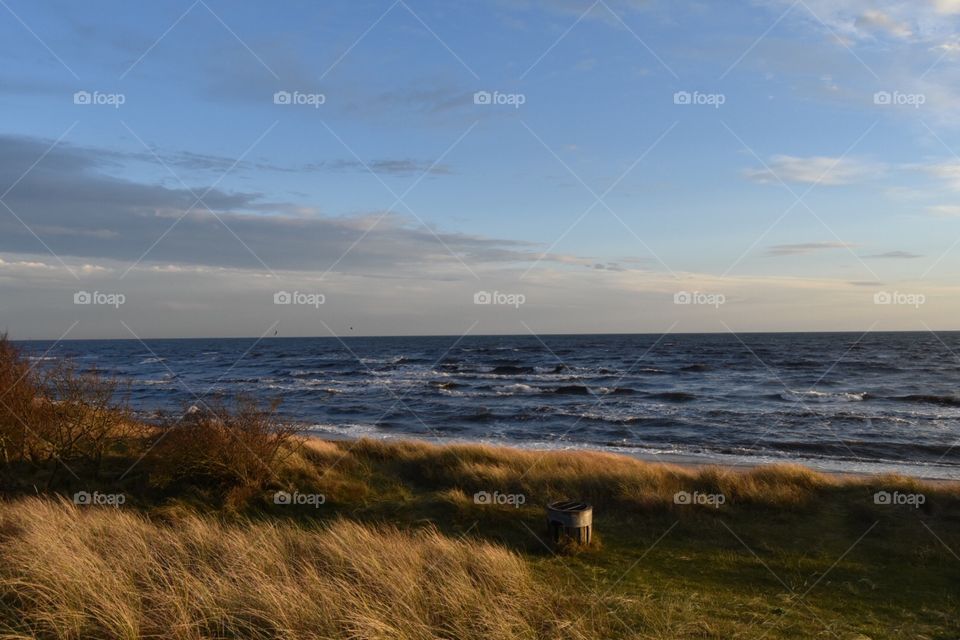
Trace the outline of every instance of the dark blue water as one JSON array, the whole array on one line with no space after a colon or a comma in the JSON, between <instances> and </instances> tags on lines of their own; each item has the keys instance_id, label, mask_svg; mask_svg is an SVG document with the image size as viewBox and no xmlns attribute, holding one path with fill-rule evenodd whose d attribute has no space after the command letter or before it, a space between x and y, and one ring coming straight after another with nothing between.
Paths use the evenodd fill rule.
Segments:
<instances>
[{"instance_id":1,"label":"dark blue water","mask_svg":"<svg viewBox=\"0 0 960 640\"><path fill-rule=\"evenodd\" d=\"M147 416L157 410L179 411L205 397L246 393L263 399L280 398L282 418L326 435L458 439L534 447L593 448L648 455L718 459L724 462L794 460L833 470L895 470L931 477L960 477L960 333L831 334L655 335L354 338L207 339L136 341L67 341L55 346L47 357L72 356L82 367L94 367L129 382L131 404ZM51 343L23 343L36 358L42 356Z\"/></svg>"}]
</instances>

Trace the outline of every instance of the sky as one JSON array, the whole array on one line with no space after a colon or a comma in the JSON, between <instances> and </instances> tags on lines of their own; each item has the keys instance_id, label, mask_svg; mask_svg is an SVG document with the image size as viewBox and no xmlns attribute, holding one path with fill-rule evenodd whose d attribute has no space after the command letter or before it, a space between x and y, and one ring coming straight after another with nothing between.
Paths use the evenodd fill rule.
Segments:
<instances>
[{"instance_id":1,"label":"sky","mask_svg":"<svg viewBox=\"0 0 960 640\"><path fill-rule=\"evenodd\" d=\"M743 0L720 3L679 0L565 0L249 2L190 0L148 3L0 0L0 329L19 339L544 333L953 330L960 315L960 0Z\"/></svg>"}]
</instances>

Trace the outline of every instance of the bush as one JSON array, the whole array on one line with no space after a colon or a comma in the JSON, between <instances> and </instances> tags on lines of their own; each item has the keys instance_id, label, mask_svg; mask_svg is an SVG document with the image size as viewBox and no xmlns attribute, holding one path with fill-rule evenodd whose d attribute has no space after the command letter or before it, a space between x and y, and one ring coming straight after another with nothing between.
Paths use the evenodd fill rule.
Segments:
<instances>
[{"instance_id":1,"label":"bush","mask_svg":"<svg viewBox=\"0 0 960 640\"><path fill-rule=\"evenodd\" d=\"M219 402L203 403L201 408L192 407L182 417L152 426L134 421L127 405L119 395L119 383L94 371L79 371L70 360L32 366L20 349L0 333L0 473L12 484L24 486L45 482L48 489L66 473L82 481L99 480L107 455L123 456L122 469L131 469L130 460L148 458L148 467L160 484L186 481L202 488L252 491L277 479L276 472L283 451L292 451L291 440L295 430L273 423L277 402L262 410L252 399L239 398L230 408Z\"/></svg>"},{"instance_id":2,"label":"bush","mask_svg":"<svg viewBox=\"0 0 960 640\"><path fill-rule=\"evenodd\" d=\"M150 466L161 484L181 481L206 487L217 486L224 488L261 488L277 479L277 469L284 452L289 451L296 429L276 424L274 417L278 403L274 402L262 410L253 399L240 397L231 408L219 402L190 407L180 419L168 420L156 445L150 452Z\"/></svg>"},{"instance_id":3,"label":"bush","mask_svg":"<svg viewBox=\"0 0 960 640\"><path fill-rule=\"evenodd\" d=\"M20 352L7 338L6 334L0 334L0 463L5 467L16 461L21 460L26 456L28 435L31 428L26 418L33 413L39 394L29 365Z\"/></svg>"},{"instance_id":4,"label":"bush","mask_svg":"<svg viewBox=\"0 0 960 640\"><path fill-rule=\"evenodd\" d=\"M17 463L28 463L48 473L48 485L67 468L72 473L86 472L98 477L105 456L111 448L132 434L130 414L125 402L118 398L119 382L103 377L98 371L80 372L70 361L62 361L48 367L31 366L18 348L3 335L0 339L0 453L5 469Z\"/></svg>"},{"instance_id":5,"label":"bush","mask_svg":"<svg viewBox=\"0 0 960 640\"><path fill-rule=\"evenodd\" d=\"M43 382L44 393L48 401L44 404L46 424L40 427L38 434L47 444L48 456L67 462L74 462L91 466L95 471L99 471L104 456L113 446L133 434L130 412L125 402L118 398L119 383L115 380L103 377L98 371L78 372L72 362L63 362L46 372Z\"/></svg>"}]
</instances>

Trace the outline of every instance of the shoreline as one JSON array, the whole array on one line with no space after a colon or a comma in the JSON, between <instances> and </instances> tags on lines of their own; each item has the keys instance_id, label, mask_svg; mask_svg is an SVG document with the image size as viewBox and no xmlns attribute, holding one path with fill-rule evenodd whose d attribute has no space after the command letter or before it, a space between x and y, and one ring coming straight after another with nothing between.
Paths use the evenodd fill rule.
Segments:
<instances>
[{"instance_id":1,"label":"shoreline","mask_svg":"<svg viewBox=\"0 0 960 640\"><path fill-rule=\"evenodd\" d=\"M960 470L944 469L944 474L952 472L957 475L928 475L923 473L922 465L873 462L863 463L863 468L836 468L837 463L804 458L766 458L758 457L751 459L745 457L684 453L656 453L632 450L625 447L551 446L547 443L533 443L526 445L488 440L476 440L456 438L422 437L407 435L352 435L330 431L314 431L301 432L301 436L308 439L337 442L367 439L395 444L406 441L429 444L440 447L457 446L483 446L515 451L572 454L581 453L595 453L626 457L647 463L670 465L696 470L708 467L718 467L735 472L747 472L760 467L779 465L797 465L818 473L838 478L863 479L894 475L923 482L938 484L960 484Z\"/></svg>"},{"instance_id":2,"label":"shoreline","mask_svg":"<svg viewBox=\"0 0 960 640\"><path fill-rule=\"evenodd\" d=\"M890 470L880 468L876 470L862 469L836 469L829 466L815 464L806 459L763 460L732 462L718 458L700 457L690 454L621 454L648 462L669 464L694 469L700 469L713 466L736 471L748 471L761 467L773 465L798 465L819 473L840 478L874 478L892 474L914 479L919 481L940 484L960 484L960 477L946 477L934 475L923 475L912 473L906 473L901 469L894 468ZM882 463L877 463L879 468Z\"/></svg>"}]
</instances>

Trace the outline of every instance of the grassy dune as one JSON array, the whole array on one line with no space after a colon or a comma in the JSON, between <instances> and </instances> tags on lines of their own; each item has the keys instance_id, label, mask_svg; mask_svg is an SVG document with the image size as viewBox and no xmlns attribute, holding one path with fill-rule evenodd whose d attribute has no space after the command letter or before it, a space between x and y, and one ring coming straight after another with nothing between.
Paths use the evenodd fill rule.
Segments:
<instances>
[{"instance_id":1,"label":"grassy dune","mask_svg":"<svg viewBox=\"0 0 960 640\"><path fill-rule=\"evenodd\" d=\"M14 348L0 340L0 638L367 638L371 639L592 638L680 639L709 638L922 638L942 640L960 638L960 486L899 477L836 477L789 464L744 470L668 466L598 452L539 452L475 445L436 446L417 442L303 440L276 425L269 410L244 401L149 424L134 422L116 401L112 382L81 376L68 367L41 374L27 367ZM597 540L588 549L547 544L543 508L548 501L568 497L591 501ZM77 496L93 496L94 504L75 504ZM476 501L475 494L510 498Z\"/></svg>"},{"instance_id":2,"label":"grassy dune","mask_svg":"<svg viewBox=\"0 0 960 640\"><path fill-rule=\"evenodd\" d=\"M928 485L903 478L838 478L787 465L744 471L680 468L598 453L543 453L482 446L437 446L412 442L292 440L264 488L228 489L217 498L202 486L137 495L144 478L131 481L123 507L79 506L53 496L14 498L0 505L0 637L103 638L557 638L798 638L955 638L960 562L948 548L960 548L960 491L953 485ZM589 498L596 506L597 546L560 553L545 543L542 506L548 499L570 495ZM875 490L924 494L921 508L873 504ZM723 493L727 501L719 507L674 504L676 491ZM527 502L520 507L474 504L475 491L523 494ZM324 495L324 505L274 504L275 490Z\"/></svg>"},{"instance_id":3,"label":"grassy dune","mask_svg":"<svg viewBox=\"0 0 960 640\"><path fill-rule=\"evenodd\" d=\"M28 499L6 506L0 512L0 529L3 533L1 574L5 604L4 631L7 637L146 638L341 638L486 638L555 637L559 630L549 591L535 580L519 555L478 540L456 541L426 527L408 533L389 527L371 527L339 519L321 526L300 526L281 521L225 524L213 518L191 515L160 523L119 509L82 509L64 501Z\"/></svg>"},{"instance_id":4,"label":"grassy dune","mask_svg":"<svg viewBox=\"0 0 960 640\"><path fill-rule=\"evenodd\" d=\"M497 542L524 555L542 579L563 594L578 594L572 609L587 612L606 629L600 637L659 638L801 637L956 638L960 632L960 590L960 525L960 486L927 483L901 477L837 477L786 464L746 470L681 468L601 453L532 452L482 446L438 446L406 442L361 441L349 443L312 442L302 453L300 482L330 492L326 510L369 521L435 522L451 535L467 535ZM592 501L600 547L571 555L557 555L544 544L543 504L568 495ZM520 507L475 505L472 495L478 491L524 494L527 503ZM725 503L719 507L675 504L676 492L724 495ZM922 506L875 504L876 492L924 497Z\"/></svg>"}]
</instances>

